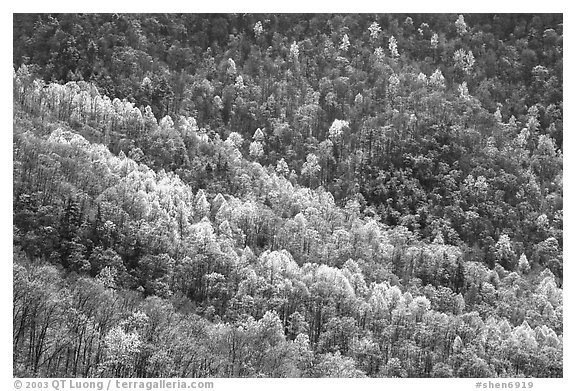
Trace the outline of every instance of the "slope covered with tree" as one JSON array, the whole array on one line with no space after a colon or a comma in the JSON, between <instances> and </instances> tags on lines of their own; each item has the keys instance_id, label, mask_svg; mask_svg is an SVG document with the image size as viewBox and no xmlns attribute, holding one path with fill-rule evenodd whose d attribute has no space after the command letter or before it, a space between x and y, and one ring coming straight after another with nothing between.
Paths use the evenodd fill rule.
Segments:
<instances>
[{"instance_id":1,"label":"slope covered with tree","mask_svg":"<svg viewBox=\"0 0 576 391\"><path fill-rule=\"evenodd\" d=\"M14 374L19 376L226 377L286 376L339 377L463 377L562 376L563 319L562 272L562 15L231 15L15 14L14 19L14 295L13 326Z\"/></svg>"}]
</instances>

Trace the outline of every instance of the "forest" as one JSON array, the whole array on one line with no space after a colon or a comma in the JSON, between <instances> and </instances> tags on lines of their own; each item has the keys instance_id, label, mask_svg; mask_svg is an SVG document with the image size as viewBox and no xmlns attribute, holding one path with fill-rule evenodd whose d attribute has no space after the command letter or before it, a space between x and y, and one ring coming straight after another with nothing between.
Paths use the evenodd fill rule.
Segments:
<instances>
[{"instance_id":1,"label":"forest","mask_svg":"<svg viewBox=\"0 0 576 391\"><path fill-rule=\"evenodd\" d=\"M563 15L548 14L13 14L13 374L17 377L471 377L563 377Z\"/></svg>"}]
</instances>

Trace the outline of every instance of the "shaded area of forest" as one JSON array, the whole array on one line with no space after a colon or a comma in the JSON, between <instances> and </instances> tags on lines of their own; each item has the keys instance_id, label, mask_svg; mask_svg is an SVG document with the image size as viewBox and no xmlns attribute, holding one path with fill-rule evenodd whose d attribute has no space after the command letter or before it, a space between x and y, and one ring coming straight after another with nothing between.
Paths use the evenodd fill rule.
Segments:
<instances>
[{"instance_id":1,"label":"shaded area of forest","mask_svg":"<svg viewBox=\"0 0 576 391\"><path fill-rule=\"evenodd\" d=\"M562 377L562 16L556 15L36 15L14 15L14 374L18 376L227 377L285 376L488 377Z\"/></svg>"}]
</instances>

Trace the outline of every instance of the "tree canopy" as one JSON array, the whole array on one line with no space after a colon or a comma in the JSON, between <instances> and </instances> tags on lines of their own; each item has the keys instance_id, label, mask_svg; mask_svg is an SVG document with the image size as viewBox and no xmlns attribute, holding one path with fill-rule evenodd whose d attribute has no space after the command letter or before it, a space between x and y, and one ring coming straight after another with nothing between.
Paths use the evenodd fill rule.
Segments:
<instances>
[{"instance_id":1,"label":"tree canopy","mask_svg":"<svg viewBox=\"0 0 576 391\"><path fill-rule=\"evenodd\" d=\"M14 14L13 221L13 324L14 376L26 377L563 377L563 15L541 14Z\"/></svg>"}]
</instances>

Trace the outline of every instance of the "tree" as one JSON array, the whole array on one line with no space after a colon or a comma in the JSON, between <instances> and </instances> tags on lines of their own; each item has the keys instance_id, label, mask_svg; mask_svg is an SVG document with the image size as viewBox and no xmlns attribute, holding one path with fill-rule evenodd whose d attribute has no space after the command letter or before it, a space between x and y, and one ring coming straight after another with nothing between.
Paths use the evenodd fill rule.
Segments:
<instances>
[{"instance_id":1,"label":"tree","mask_svg":"<svg viewBox=\"0 0 576 391\"><path fill-rule=\"evenodd\" d=\"M321 169L318 162L318 157L314 154L311 153L307 155L306 162L303 164L301 173L304 178L307 178L309 186L313 186L312 185L320 172Z\"/></svg>"},{"instance_id":2,"label":"tree","mask_svg":"<svg viewBox=\"0 0 576 391\"><path fill-rule=\"evenodd\" d=\"M455 22L456 29L458 34L461 36L465 35L467 32L468 27L464 19L464 17L463 15L459 15L457 20Z\"/></svg>"},{"instance_id":3,"label":"tree","mask_svg":"<svg viewBox=\"0 0 576 391\"><path fill-rule=\"evenodd\" d=\"M133 375L135 365L136 357L139 354L142 343L137 333L126 333L119 325L109 331L104 340L106 359L103 363L101 371L107 374L112 374L115 376L129 376Z\"/></svg>"},{"instance_id":4,"label":"tree","mask_svg":"<svg viewBox=\"0 0 576 391\"><path fill-rule=\"evenodd\" d=\"M200 189L197 193L194 200L194 207L196 219L200 220L209 215L210 208L210 204L207 200L204 190Z\"/></svg>"},{"instance_id":5,"label":"tree","mask_svg":"<svg viewBox=\"0 0 576 391\"><path fill-rule=\"evenodd\" d=\"M363 372L355 368L354 362L351 358L343 356L338 352L334 353L327 353L321 356L319 363L315 366L314 377L330 377L340 378L344 377L349 378L354 378L365 377Z\"/></svg>"},{"instance_id":6,"label":"tree","mask_svg":"<svg viewBox=\"0 0 576 391\"><path fill-rule=\"evenodd\" d=\"M521 273L526 274L528 273L530 269L530 265L525 254L523 253L520 257L519 261L518 262L518 268Z\"/></svg>"},{"instance_id":7,"label":"tree","mask_svg":"<svg viewBox=\"0 0 576 391\"><path fill-rule=\"evenodd\" d=\"M515 268L515 261L514 259L515 255L512 246L511 240L507 234L502 234L496 244L496 253L499 261L505 268L510 269Z\"/></svg>"}]
</instances>

